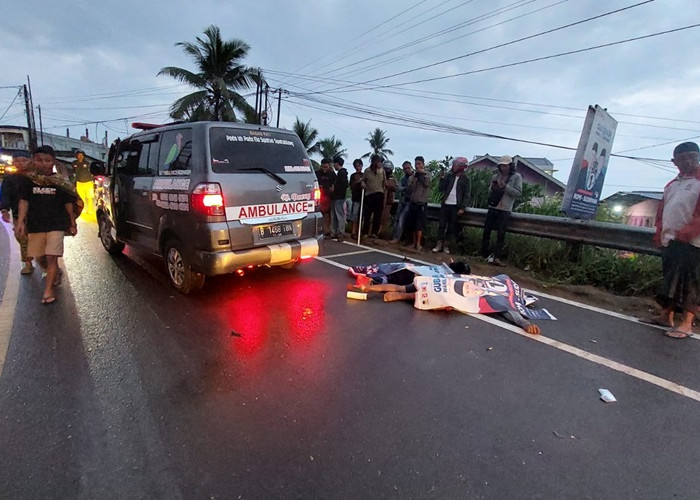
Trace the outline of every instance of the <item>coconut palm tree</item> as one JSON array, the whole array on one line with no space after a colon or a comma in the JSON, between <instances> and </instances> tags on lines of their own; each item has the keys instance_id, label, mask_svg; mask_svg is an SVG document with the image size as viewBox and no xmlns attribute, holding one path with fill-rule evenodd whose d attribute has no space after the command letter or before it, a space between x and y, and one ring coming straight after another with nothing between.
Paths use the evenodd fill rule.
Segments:
<instances>
[{"instance_id":1,"label":"coconut palm tree","mask_svg":"<svg viewBox=\"0 0 700 500\"><path fill-rule=\"evenodd\" d=\"M317 144L319 148L319 153L322 158L332 159L336 156L347 157L347 150L342 148L342 141L332 136L332 137L320 140Z\"/></svg>"},{"instance_id":2,"label":"coconut palm tree","mask_svg":"<svg viewBox=\"0 0 700 500\"><path fill-rule=\"evenodd\" d=\"M298 135L306 150L309 156L319 152L319 144L316 140L318 136L318 130L310 125L310 120L306 123L299 121L301 120L297 117L292 130Z\"/></svg>"},{"instance_id":3,"label":"coconut palm tree","mask_svg":"<svg viewBox=\"0 0 700 500\"><path fill-rule=\"evenodd\" d=\"M199 90L178 99L171 105L170 112L171 117L178 120L187 119L191 121L204 120L227 121L237 121L237 112L242 116L256 113L238 91L248 89L262 79L251 69L241 63L250 49L249 45L240 39L222 40L219 28L212 24L204 32L204 38L196 37L196 43L186 42L179 42L175 44L193 59L196 68L195 72L185 69L171 66L162 68L157 75L169 76Z\"/></svg>"},{"instance_id":4,"label":"coconut palm tree","mask_svg":"<svg viewBox=\"0 0 700 500\"><path fill-rule=\"evenodd\" d=\"M392 150L385 148L390 140L386 135L386 132L377 127L375 130L370 132L365 140L368 141L372 149L373 150L363 155L362 158L367 158L374 154L378 154L385 159L394 154Z\"/></svg>"}]
</instances>

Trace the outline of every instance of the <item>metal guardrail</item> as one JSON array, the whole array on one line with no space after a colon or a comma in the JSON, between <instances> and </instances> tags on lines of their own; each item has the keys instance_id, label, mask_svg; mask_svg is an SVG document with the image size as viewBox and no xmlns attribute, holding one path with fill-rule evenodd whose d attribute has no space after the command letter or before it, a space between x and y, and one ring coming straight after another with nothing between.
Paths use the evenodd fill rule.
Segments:
<instances>
[{"instance_id":1,"label":"metal guardrail","mask_svg":"<svg viewBox=\"0 0 700 500\"><path fill-rule=\"evenodd\" d=\"M590 245L651 255L660 255L660 250L653 245L654 229L602 222L577 220L568 218L518 213L514 212L508 226L507 231L512 233L546 238L575 243ZM484 227L487 210L483 209L470 208L460 219L460 223L465 226L476 227ZM429 220L439 221L439 204L429 204L427 214Z\"/></svg>"}]
</instances>

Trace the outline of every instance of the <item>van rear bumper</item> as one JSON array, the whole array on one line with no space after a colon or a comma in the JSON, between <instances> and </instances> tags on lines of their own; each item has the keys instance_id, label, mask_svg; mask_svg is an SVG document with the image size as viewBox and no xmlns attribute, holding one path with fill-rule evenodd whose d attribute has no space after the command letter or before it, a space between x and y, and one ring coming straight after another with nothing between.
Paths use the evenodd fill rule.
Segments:
<instances>
[{"instance_id":1,"label":"van rear bumper","mask_svg":"<svg viewBox=\"0 0 700 500\"><path fill-rule=\"evenodd\" d=\"M316 257L319 252L319 242L322 236L311 238L235 251L212 252L194 251L192 266L195 271L208 275L216 275L232 273L243 267L267 265L272 266L286 264L302 258Z\"/></svg>"}]
</instances>

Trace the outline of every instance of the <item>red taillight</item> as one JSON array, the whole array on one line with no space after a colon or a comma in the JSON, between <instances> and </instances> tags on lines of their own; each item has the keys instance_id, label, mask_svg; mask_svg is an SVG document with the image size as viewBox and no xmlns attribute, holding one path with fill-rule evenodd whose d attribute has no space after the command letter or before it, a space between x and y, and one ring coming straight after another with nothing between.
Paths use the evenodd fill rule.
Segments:
<instances>
[{"instance_id":1,"label":"red taillight","mask_svg":"<svg viewBox=\"0 0 700 500\"><path fill-rule=\"evenodd\" d=\"M220 216L225 215L225 205L221 187L218 183L204 183L196 186L191 195L191 206L193 211L208 216Z\"/></svg>"},{"instance_id":2,"label":"red taillight","mask_svg":"<svg viewBox=\"0 0 700 500\"><path fill-rule=\"evenodd\" d=\"M318 206L320 202L321 196L321 191L319 188L315 188L313 192L313 198L316 206Z\"/></svg>"}]
</instances>

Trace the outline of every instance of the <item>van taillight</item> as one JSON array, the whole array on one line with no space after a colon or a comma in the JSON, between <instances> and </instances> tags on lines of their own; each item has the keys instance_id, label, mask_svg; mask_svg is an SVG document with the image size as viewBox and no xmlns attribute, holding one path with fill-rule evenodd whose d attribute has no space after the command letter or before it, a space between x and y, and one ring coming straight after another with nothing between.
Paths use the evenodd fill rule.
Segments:
<instances>
[{"instance_id":1,"label":"van taillight","mask_svg":"<svg viewBox=\"0 0 700 500\"><path fill-rule=\"evenodd\" d=\"M225 205L221 187L218 183L204 183L196 186L191 195L191 206L193 211L208 216L220 216L225 215Z\"/></svg>"},{"instance_id":2,"label":"van taillight","mask_svg":"<svg viewBox=\"0 0 700 500\"><path fill-rule=\"evenodd\" d=\"M320 202L321 196L321 191L319 188L315 188L313 192L313 198L316 206L318 206Z\"/></svg>"}]
</instances>

